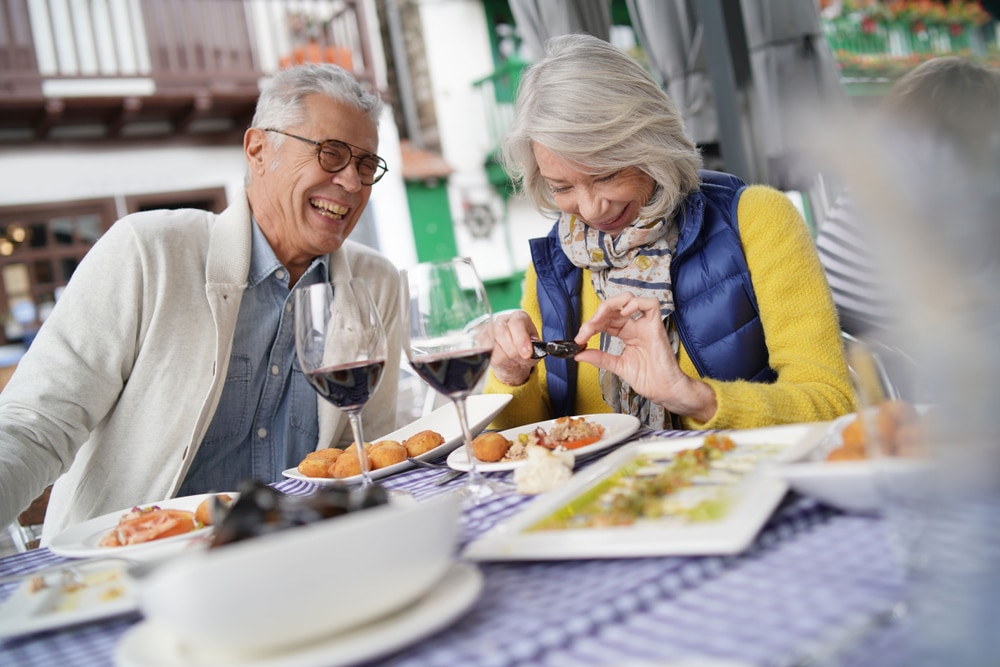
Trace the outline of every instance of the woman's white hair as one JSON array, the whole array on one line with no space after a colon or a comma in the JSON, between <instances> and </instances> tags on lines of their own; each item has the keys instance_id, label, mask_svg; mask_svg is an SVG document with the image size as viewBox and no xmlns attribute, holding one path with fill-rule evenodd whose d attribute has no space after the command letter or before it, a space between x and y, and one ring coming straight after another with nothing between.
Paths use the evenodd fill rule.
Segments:
<instances>
[{"instance_id":1,"label":"woman's white hair","mask_svg":"<svg viewBox=\"0 0 1000 667\"><path fill-rule=\"evenodd\" d=\"M500 158L504 168L540 212L559 212L546 181L540 176L532 145L540 144L556 155L586 167L595 176L635 166L652 177L657 185L652 197L640 211L641 218L671 217L687 195L699 188L702 156L685 131L679 110L640 64L612 45L591 35L576 34L553 38L547 42L545 56L523 72L517 95L515 119L504 141Z\"/></svg>"}]
</instances>

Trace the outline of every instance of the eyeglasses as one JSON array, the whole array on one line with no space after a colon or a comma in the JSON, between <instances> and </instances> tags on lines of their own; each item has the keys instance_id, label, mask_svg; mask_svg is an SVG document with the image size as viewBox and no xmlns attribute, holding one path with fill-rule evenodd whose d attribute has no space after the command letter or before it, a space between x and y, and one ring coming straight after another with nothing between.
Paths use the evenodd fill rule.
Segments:
<instances>
[{"instance_id":1,"label":"eyeglasses","mask_svg":"<svg viewBox=\"0 0 1000 667\"><path fill-rule=\"evenodd\" d=\"M360 148L339 140L331 139L319 142L273 128L263 128L267 132L275 132L316 146L318 161L322 169L330 173L338 173L347 167L353 159L357 160L356 169L362 184L366 186L372 185L380 180L387 170L387 165L383 159L376 155L365 152Z\"/></svg>"}]
</instances>

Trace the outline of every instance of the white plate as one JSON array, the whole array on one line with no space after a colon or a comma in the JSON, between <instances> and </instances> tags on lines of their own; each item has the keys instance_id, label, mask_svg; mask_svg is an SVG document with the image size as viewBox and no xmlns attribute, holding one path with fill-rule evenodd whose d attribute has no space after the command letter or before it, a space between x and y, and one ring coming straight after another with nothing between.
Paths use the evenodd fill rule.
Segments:
<instances>
[{"instance_id":1,"label":"white plate","mask_svg":"<svg viewBox=\"0 0 1000 667\"><path fill-rule=\"evenodd\" d=\"M483 582L482 573L472 565L456 563L452 565L441 581L433 586L427 594L411 605L393 614L356 629L301 645L290 651L250 656L227 657L216 654L202 656L182 645L166 631L148 621L141 622L126 632L116 647L113 661L117 667L197 667L201 665L238 665L248 667L342 667L381 657L415 642L448 626L467 610L479 596Z\"/></svg>"},{"instance_id":2,"label":"white plate","mask_svg":"<svg viewBox=\"0 0 1000 667\"><path fill-rule=\"evenodd\" d=\"M842 432L856 417L852 412L829 423L827 432L817 445L808 460L775 467L775 472L788 482L795 491L815 498L829 505L850 513L871 514L879 513L879 505L871 462L867 460L845 461L823 461L830 451L842 444Z\"/></svg>"},{"instance_id":3,"label":"white plate","mask_svg":"<svg viewBox=\"0 0 1000 667\"><path fill-rule=\"evenodd\" d=\"M575 457L584 456L607 448L627 438L636 432L641 424L633 415L612 414L599 414L581 415L588 420L604 426L605 430L601 439L589 445L571 450ZM520 434L531 432L540 427L548 431L557 420L554 419L509 429L501 432L504 437L515 442ZM512 470L524 464L525 460L509 462L476 462L477 470L481 472L492 472ZM463 445L452 451L447 460L448 465L456 470L467 471L469 467L465 446Z\"/></svg>"},{"instance_id":4,"label":"white plate","mask_svg":"<svg viewBox=\"0 0 1000 667\"><path fill-rule=\"evenodd\" d=\"M193 547L211 534L211 527L207 527L184 534L140 544L117 547L99 547L98 543L119 521L121 516L131 511L130 507L71 526L55 537L48 546L53 553L70 558L105 556L111 556L135 560L158 559ZM164 509L173 509L195 511L201 502L216 493L208 493L140 504L140 507L157 506ZM239 494L235 492L227 492L234 500Z\"/></svg>"},{"instance_id":5,"label":"white plate","mask_svg":"<svg viewBox=\"0 0 1000 667\"><path fill-rule=\"evenodd\" d=\"M705 434L686 437L645 440L626 445L578 473L564 485L532 502L526 509L491 530L468 547L462 555L473 560L540 560L637 557L677 555L734 554L746 549L787 491L785 480L764 471L774 463L799 459L814 447L824 425L804 424L726 432L738 447L721 461L739 457L748 451L758 452L756 469L728 487L732 499L725 514L716 520L685 522L677 520L646 520L629 526L529 531L533 525L586 493L641 455L668 458L677 450L701 447ZM701 489L695 484L686 495L697 495Z\"/></svg>"},{"instance_id":6,"label":"white plate","mask_svg":"<svg viewBox=\"0 0 1000 667\"><path fill-rule=\"evenodd\" d=\"M450 452L462 442L463 438L455 406L450 401L425 417L372 441L385 440L402 441L423 430L432 430L441 434L445 443L414 458L430 461ZM474 435L482 431L511 400L513 396L504 394L480 394L467 397L467 413L470 430ZM285 477L322 486L338 484L356 484L361 482L361 475L343 478L319 478L302 475L296 468L289 468L282 473ZM371 471L371 478L375 481L415 467L408 460Z\"/></svg>"},{"instance_id":7,"label":"white plate","mask_svg":"<svg viewBox=\"0 0 1000 667\"><path fill-rule=\"evenodd\" d=\"M62 571L45 574L46 587L33 592L31 580L25 580L0 607L0 639L68 626L128 613L138 608L132 581L124 574L129 564L119 561L82 564L75 569L79 575L76 586L68 587Z\"/></svg>"}]
</instances>

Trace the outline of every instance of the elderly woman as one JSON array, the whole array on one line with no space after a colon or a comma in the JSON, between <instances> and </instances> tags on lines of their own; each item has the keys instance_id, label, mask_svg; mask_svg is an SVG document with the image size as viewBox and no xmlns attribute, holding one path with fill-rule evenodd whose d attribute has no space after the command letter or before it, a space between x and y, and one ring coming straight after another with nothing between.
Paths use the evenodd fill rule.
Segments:
<instances>
[{"instance_id":1,"label":"elderly woman","mask_svg":"<svg viewBox=\"0 0 1000 667\"><path fill-rule=\"evenodd\" d=\"M548 236L531 240L532 263L526 275L522 309L497 316L496 340L486 392L512 394L514 398L492 426L506 428L564 415L609 412L634 414L648 428L749 428L782 423L829 420L854 409L835 307L805 223L790 201L780 192L762 185L748 186L729 174L701 170L702 160L672 102L639 64L601 39L574 34L549 41L545 57L525 71L519 88L515 120L502 149L505 166L540 212L559 215ZM532 339L572 339L588 347L573 358L533 358Z\"/></svg>"}]
</instances>

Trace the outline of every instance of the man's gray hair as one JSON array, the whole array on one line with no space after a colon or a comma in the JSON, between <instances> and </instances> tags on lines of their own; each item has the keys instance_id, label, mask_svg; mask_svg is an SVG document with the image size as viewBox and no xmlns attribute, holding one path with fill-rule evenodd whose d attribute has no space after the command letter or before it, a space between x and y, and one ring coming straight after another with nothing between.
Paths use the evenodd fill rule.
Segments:
<instances>
[{"instance_id":1,"label":"man's gray hair","mask_svg":"<svg viewBox=\"0 0 1000 667\"><path fill-rule=\"evenodd\" d=\"M547 42L545 56L523 72L517 95L515 119L502 145L501 164L540 212L555 212L559 210L540 172L531 147L536 143L563 158L584 166L595 176L634 166L651 176L657 184L652 198L640 211L641 218L671 217L687 195L699 188L699 171L703 163L699 150L686 133L681 116L673 102L639 63L607 42L589 35L579 34L553 38Z\"/></svg>"},{"instance_id":2,"label":"man's gray hair","mask_svg":"<svg viewBox=\"0 0 1000 667\"><path fill-rule=\"evenodd\" d=\"M285 129L305 121L304 99L308 96L319 94L355 107L377 125L382 111L382 101L379 95L365 89L352 74L338 66L330 64L304 64L279 71L263 80L261 84L261 91L252 122L252 127ZM274 138L276 144L280 142L280 134Z\"/></svg>"}]
</instances>

